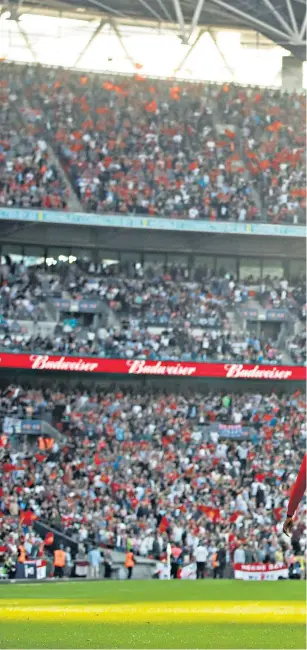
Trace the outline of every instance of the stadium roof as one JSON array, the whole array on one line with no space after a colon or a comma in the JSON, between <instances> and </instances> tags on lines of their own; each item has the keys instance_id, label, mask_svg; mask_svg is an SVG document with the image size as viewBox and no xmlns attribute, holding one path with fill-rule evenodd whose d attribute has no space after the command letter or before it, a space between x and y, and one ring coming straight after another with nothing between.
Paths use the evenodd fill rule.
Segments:
<instances>
[{"instance_id":1,"label":"stadium roof","mask_svg":"<svg viewBox=\"0 0 307 650\"><path fill-rule=\"evenodd\" d=\"M306 33L307 11L305 0L63 0L31 0L26 3L39 8L46 7L75 11L82 9L100 14L105 17L121 19L149 20L161 23L177 23L183 42L188 43L191 35L197 26L221 26L225 28L249 28L257 31L291 52L295 56L304 61L306 57ZM7 0L7 4L20 4L15 0Z\"/></svg>"}]
</instances>

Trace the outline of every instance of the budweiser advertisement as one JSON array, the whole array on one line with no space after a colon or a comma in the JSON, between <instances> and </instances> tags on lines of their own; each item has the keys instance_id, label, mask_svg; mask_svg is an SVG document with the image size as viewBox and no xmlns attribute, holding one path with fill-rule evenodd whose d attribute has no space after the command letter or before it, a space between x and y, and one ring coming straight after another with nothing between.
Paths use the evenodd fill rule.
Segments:
<instances>
[{"instance_id":1,"label":"budweiser advertisement","mask_svg":"<svg viewBox=\"0 0 307 650\"><path fill-rule=\"evenodd\" d=\"M249 580L271 580L285 579L288 578L288 567L284 563L268 564L253 563L251 564L234 564L234 575L235 579Z\"/></svg>"},{"instance_id":2,"label":"budweiser advertisement","mask_svg":"<svg viewBox=\"0 0 307 650\"><path fill-rule=\"evenodd\" d=\"M92 373L142 375L170 377L196 377L262 380L306 380L306 366L281 366L267 365L219 363L200 363L167 361L113 359L67 356L58 356L43 354L30 354L0 353L0 368L11 368L38 371L55 371Z\"/></svg>"}]
</instances>

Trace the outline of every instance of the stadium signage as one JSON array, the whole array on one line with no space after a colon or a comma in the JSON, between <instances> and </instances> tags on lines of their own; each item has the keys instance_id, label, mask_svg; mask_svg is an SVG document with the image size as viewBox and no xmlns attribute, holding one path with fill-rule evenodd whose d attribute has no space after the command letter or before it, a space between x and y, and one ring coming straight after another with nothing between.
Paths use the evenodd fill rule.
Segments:
<instances>
[{"instance_id":1,"label":"stadium signage","mask_svg":"<svg viewBox=\"0 0 307 650\"><path fill-rule=\"evenodd\" d=\"M286 564L282 563L270 564L262 564L258 563L246 564L234 564L234 575L235 579L248 580L261 580L261 581L284 579L288 578L288 568Z\"/></svg>"},{"instance_id":2,"label":"stadium signage","mask_svg":"<svg viewBox=\"0 0 307 650\"><path fill-rule=\"evenodd\" d=\"M292 375L293 369L288 368L286 369L273 366L268 368L267 366L262 367L258 365L252 366L252 367L241 364L231 364L229 365L225 365L224 367L226 371L226 377L231 378L241 378L248 379L246 378L259 379L290 379Z\"/></svg>"},{"instance_id":3,"label":"stadium signage","mask_svg":"<svg viewBox=\"0 0 307 650\"><path fill-rule=\"evenodd\" d=\"M8 208L0 208L0 220L18 221L81 226L122 228L131 229L186 232L232 234L264 236L300 237L305 238L305 227L301 225L289 225L265 223L224 222L205 220L177 219L158 217L125 215L113 214L79 213L48 210L39 210Z\"/></svg>"},{"instance_id":4,"label":"stadium signage","mask_svg":"<svg viewBox=\"0 0 307 650\"><path fill-rule=\"evenodd\" d=\"M143 374L181 376L193 376L198 374L196 365L190 366L185 363L179 363L172 365L168 362L164 362L159 361L153 364L150 364L143 360L136 360L130 361L130 360L126 362L128 367L128 374Z\"/></svg>"},{"instance_id":5,"label":"stadium signage","mask_svg":"<svg viewBox=\"0 0 307 650\"><path fill-rule=\"evenodd\" d=\"M30 358L31 366L33 370L58 370L62 371L85 372L92 372L97 371L98 363L93 360L88 360L88 361L81 359L76 360L72 357L63 357L49 357L49 355L31 355Z\"/></svg>"},{"instance_id":6,"label":"stadium signage","mask_svg":"<svg viewBox=\"0 0 307 650\"><path fill-rule=\"evenodd\" d=\"M306 381L306 366L280 366L245 364L199 363L170 361L134 360L103 358L77 357L68 355L64 356L43 354L28 354L6 353L2 352L0 356L0 368L11 368L38 371L53 371L116 374L161 376L180 377L184 378L195 377L262 380L301 380Z\"/></svg>"}]
</instances>

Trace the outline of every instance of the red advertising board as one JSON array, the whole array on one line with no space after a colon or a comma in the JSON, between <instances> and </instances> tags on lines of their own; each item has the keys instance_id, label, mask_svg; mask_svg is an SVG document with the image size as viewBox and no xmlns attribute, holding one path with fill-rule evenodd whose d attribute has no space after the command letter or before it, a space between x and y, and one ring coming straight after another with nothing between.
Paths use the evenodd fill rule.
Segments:
<instances>
[{"instance_id":1,"label":"red advertising board","mask_svg":"<svg viewBox=\"0 0 307 650\"><path fill-rule=\"evenodd\" d=\"M306 366L285 366L221 363L209 363L164 361L113 359L51 355L43 354L28 354L0 353L0 368L11 368L38 371L56 371L94 373L105 373L156 376L220 378L240 379L281 380L306 380Z\"/></svg>"}]
</instances>

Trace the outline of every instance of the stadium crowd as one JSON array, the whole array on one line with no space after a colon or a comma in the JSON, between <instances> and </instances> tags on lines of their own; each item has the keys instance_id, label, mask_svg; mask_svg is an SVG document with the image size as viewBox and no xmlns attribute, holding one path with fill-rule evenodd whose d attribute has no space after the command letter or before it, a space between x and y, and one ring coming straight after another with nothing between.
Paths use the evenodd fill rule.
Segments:
<instances>
[{"instance_id":1,"label":"stadium crowd","mask_svg":"<svg viewBox=\"0 0 307 650\"><path fill-rule=\"evenodd\" d=\"M0 74L0 206L27 208L37 208L66 209L69 193L68 185L63 179L63 175L60 170L50 156L47 143L37 130L32 122L28 120L27 113L22 109L21 94L22 83L20 77L4 73L5 68L1 65Z\"/></svg>"},{"instance_id":2,"label":"stadium crowd","mask_svg":"<svg viewBox=\"0 0 307 650\"><path fill-rule=\"evenodd\" d=\"M306 206L306 165L303 159L305 148L305 97L269 89L256 91L228 86L227 93L219 93L219 107L224 121L234 125L244 151L244 159L251 174L256 180L256 186L269 220L276 223L286 221L297 223L304 218L303 214Z\"/></svg>"},{"instance_id":3,"label":"stadium crowd","mask_svg":"<svg viewBox=\"0 0 307 650\"><path fill-rule=\"evenodd\" d=\"M12 384L1 391L0 405L3 432L0 449L0 545L15 548L21 533L29 543L29 553L38 546L30 541L38 535L32 529L36 519L65 532L74 542L91 547L105 547L124 551L132 548L136 554L163 559L169 540L178 550L177 565L193 558L199 543L206 547L209 567L214 553L223 547L227 566L232 562L237 548L241 551L241 561L279 562L303 553L307 543L303 517L297 521L291 547L282 535L282 525L290 487L296 474L304 448L306 432L305 399L299 392L286 396L251 394L210 393L170 394L126 390L80 389L57 386L50 388L32 388ZM17 418L46 419L62 436L57 440L25 444L15 432Z\"/></svg>"},{"instance_id":4,"label":"stadium crowd","mask_svg":"<svg viewBox=\"0 0 307 650\"><path fill-rule=\"evenodd\" d=\"M185 266L170 266L166 271L161 265L152 265L145 267L138 265L124 269L97 266L89 264L84 269L76 264L55 265L44 271L39 267L26 267L24 263L12 264L9 255L0 268L1 283L0 298L2 306L2 321L0 325L0 344L5 350L20 351L43 351L70 354L84 354L105 357L189 360L226 360L277 363L282 361L283 355L274 342L262 336L239 333L233 329L226 312L246 303L249 297L248 283L237 281L228 273L218 277L199 267L189 272ZM89 297L97 299L107 306L113 316L109 327L82 327L76 317L60 321L49 335L41 331L39 321L48 320L46 313L47 300L61 298L76 300ZM37 323L34 333L22 330L17 321L32 319ZM290 295L287 287L283 293Z\"/></svg>"},{"instance_id":5,"label":"stadium crowd","mask_svg":"<svg viewBox=\"0 0 307 650\"><path fill-rule=\"evenodd\" d=\"M3 179L0 201L4 205L14 205L57 208L66 206L67 197L56 170L48 160L48 145L52 144L85 210L91 212L153 215L176 218L247 221L263 219L273 222L299 223L303 221L306 195L304 114L306 98L273 90L248 89L226 84L221 86L148 80L138 74L131 78L110 79L100 75L84 75L71 71L4 64L0 71L1 92L4 98L2 121L5 136L2 142ZM23 130L10 124L15 114L25 122L26 136L23 144Z\"/></svg>"},{"instance_id":6,"label":"stadium crowd","mask_svg":"<svg viewBox=\"0 0 307 650\"><path fill-rule=\"evenodd\" d=\"M93 331L87 331L83 328L77 328L73 332L65 333L66 326L58 326L52 335L44 336L40 334L32 336L21 332L12 330L8 333L0 334L0 345L4 351L21 352L44 352L58 354L73 354L113 358L161 360L202 361L231 361L241 363L255 363L280 364L283 360L283 352L279 350L272 344L253 335L231 336L230 331L214 330L198 335L191 334L188 330L172 329L165 330L160 334L154 334L133 323L124 330L113 328L106 333L104 329L96 335Z\"/></svg>"},{"instance_id":7,"label":"stadium crowd","mask_svg":"<svg viewBox=\"0 0 307 650\"><path fill-rule=\"evenodd\" d=\"M288 342L288 348L292 358L293 362L296 364L306 365L306 332L304 331L290 338Z\"/></svg>"}]
</instances>

